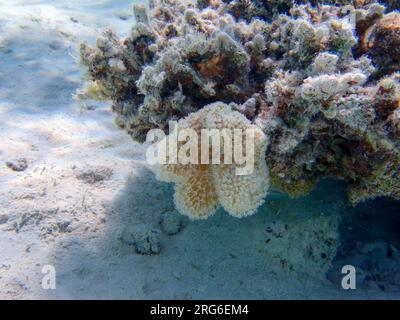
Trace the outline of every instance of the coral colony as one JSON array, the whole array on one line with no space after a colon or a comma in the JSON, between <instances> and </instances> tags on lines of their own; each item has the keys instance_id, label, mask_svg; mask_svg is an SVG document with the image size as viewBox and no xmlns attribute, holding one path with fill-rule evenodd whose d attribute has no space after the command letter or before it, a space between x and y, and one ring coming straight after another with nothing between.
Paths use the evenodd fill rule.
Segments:
<instances>
[{"instance_id":1,"label":"coral colony","mask_svg":"<svg viewBox=\"0 0 400 320\"><path fill-rule=\"evenodd\" d=\"M172 163L168 153L166 157L168 161L160 165L156 164L153 168L158 180L175 183L175 205L180 212L194 218L206 218L215 212L219 204L230 214L237 217L242 217L252 214L263 201L268 189L268 173L265 161L266 139L261 129L254 125L240 113L232 110L229 106L220 102L209 105L179 121L177 128L177 136L186 129L191 129L195 133L188 142L178 144L178 156L185 150L188 144L195 148L190 153L194 161L176 161ZM219 133L225 133L225 139L223 139L223 147L214 148L217 143L215 137L220 137ZM209 135L204 139L204 128L216 130L209 141ZM246 148L246 156L238 161L238 154L242 154L242 147ZM241 132L241 138L229 133L233 132ZM192 137L200 137L200 143ZM246 142L243 136L251 137ZM237 153L232 150L241 147ZM186 160L181 155L180 160ZM176 134L171 132L170 136ZM199 163L198 158L202 158Z\"/></svg>"},{"instance_id":2,"label":"coral colony","mask_svg":"<svg viewBox=\"0 0 400 320\"><path fill-rule=\"evenodd\" d=\"M116 123L137 141L144 142L150 130L159 129L169 135L177 134L168 130L170 121L177 121L176 131L191 128L201 137L200 129L253 129L254 168L249 175L236 174L239 163L162 163L151 166L159 179L175 183L175 205L180 212L194 218L207 218L220 206L233 216L242 217L254 213L263 200L270 185L293 196L306 195L320 178L332 176L347 182L349 200L354 204L369 198L385 196L400 200L400 88L400 23L399 2L393 1L381 4L376 1L360 0L348 1L228 0L159 0L150 2L148 10L144 5L134 5L135 24L128 38L119 39L113 31L107 29L94 47L81 44L81 62L87 69L87 83L77 95L83 99L112 100L112 109L117 115ZM220 158L224 161L228 154L221 150ZM221 148L233 141L230 135ZM200 145L210 140L200 138ZM185 147L181 140L177 148Z\"/></svg>"}]
</instances>

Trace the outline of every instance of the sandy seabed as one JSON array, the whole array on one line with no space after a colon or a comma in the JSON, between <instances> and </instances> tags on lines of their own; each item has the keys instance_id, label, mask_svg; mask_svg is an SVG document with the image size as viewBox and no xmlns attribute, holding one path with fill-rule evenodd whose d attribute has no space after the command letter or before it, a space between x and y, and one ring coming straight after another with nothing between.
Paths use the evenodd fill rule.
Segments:
<instances>
[{"instance_id":1,"label":"sandy seabed","mask_svg":"<svg viewBox=\"0 0 400 320\"><path fill-rule=\"evenodd\" d=\"M335 203L332 210L340 210L341 194L316 192L305 198L293 200L274 192L255 216L244 219L236 219L221 211L207 221L193 222L183 218L181 231L176 235L161 234L161 253L153 255L138 255L132 246L124 243L122 234L132 226L141 223L158 227L162 213L173 209L171 186L157 181L145 165L143 146L132 141L128 135L116 128L108 104L82 104L74 100L73 95L82 82L83 71L76 62L77 49L81 40L93 43L104 28L111 27L121 35L126 34L134 20L131 16L132 1L80 0L71 1L7 0L0 3L0 299L76 299L99 298L163 299L199 299L358 298L392 298L397 296L379 290L365 289L345 291L322 275L283 270L277 261L271 259L266 231L270 222L289 212L302 215L323 213L327 205ZM42 289L42 267L51 264L56 270L56 290ZM27 168L22 171L11 170L5 163L26 158Z\"/></svg>"}]
</instances>

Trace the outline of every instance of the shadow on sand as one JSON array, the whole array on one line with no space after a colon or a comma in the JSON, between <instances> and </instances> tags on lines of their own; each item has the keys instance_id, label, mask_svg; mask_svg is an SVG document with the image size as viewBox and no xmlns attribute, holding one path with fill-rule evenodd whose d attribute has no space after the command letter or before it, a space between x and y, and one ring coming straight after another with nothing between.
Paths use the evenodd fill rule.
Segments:
<instances>
[{"instance_id":1,"label":"shadow on sand","mask_svg":"<svg viewBox=\"0 0 400 320\"><path fill-rule=\"evenodd\" d=\"M260 208L257 214L244 219L236 219L219 210L216 215L205 221L194 221L184 220L185 227L179 234L172 236L162 235L162 252L157 255L140 255L135 253L132 247L121 242L120 237L127 225L139 223L149 223L157 227L162 213L173 208L172 186L156 181L152 173L144 169L140 169L133 175L108 209L104 230L96 234L84 234L61 245L54 252L54 264L56 268L58 285L57 290L50 292L50 298L78 298L182 299L239 299L250 298L257 299L292 298L345 298L342 291L328 281L322 286L306 279L300 282L291 275L276 274L269 269L268 248L265 242L265 228L272 216L277 218L289 210L296 210L299 219L304 219L323 210L328 214L342 214L346 208L344 185L329 181L324 181L306 198L292 199L274 192L268 197L265 205Z\"/></svg>"}]
</instances>

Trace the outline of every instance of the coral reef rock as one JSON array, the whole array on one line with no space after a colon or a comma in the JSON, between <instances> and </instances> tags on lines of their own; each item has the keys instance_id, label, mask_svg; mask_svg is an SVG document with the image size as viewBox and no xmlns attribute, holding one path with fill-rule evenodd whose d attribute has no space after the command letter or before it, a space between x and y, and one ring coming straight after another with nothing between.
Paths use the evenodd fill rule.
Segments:
<instances>
[{"instance_id":1,"label":"coral reef rock","mask_svg":"<svg viewBox=\"0 0 400 320\"><path fill-rule=\"evenodd\" d=\"M183 119L208 105L225 103L242 114L265 133L268 143L265 154L272 186L293 196L305 194L323 177L332 176L347 182L349 198L353 204L369 198L384 196L400 199L399 148L400 127L399 50L400 36L399 1L393 1L324 1L200 0L196 1L152 0L148 10L141 5L133 6L136 22L126 39L119 39L114 32L107 29L94 47L82 43L80 50L82 63L87 69L87 83L78 93L78 97L112 100L112 108L117 115L116 123L138 141L145 141L149 129L157 128L167 131L169 121ZM222 193L217 191L207 199L202 192L196 193L203 205L191 211L194 193L190 193L194 181L200 181L196 175L210 175L208 168L202 166L183 184L178 184L178 206L191 216L205 217L212 213ZM228 212L238 215L246 210L231 210L233 205L221 203ZM210 178L203 178L202 188L213 190Z\"/></svg>"}]
</instances>

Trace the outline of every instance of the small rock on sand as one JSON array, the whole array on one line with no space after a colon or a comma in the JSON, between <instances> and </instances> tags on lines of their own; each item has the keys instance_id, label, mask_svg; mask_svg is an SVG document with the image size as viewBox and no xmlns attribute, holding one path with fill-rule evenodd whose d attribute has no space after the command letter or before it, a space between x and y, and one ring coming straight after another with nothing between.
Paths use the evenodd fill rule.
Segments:
<instances>
[{"instance_id":1,"label":"small rock on sand","mask_svg":"<svg viewBox=\"0 0 400 320\"><path fill-rule=\"evenodd\" d=\"M171 210L173 211L168 211L163 214L161 218L161 225L163 229L167 235L174 235L178 233L182 228L182 217L180 213L175 210Z\"/></svg>"},{"instance_id":2,"label":"small rock on sand","mask_svg":"<svg viewBox=\"0 0 400 320\"><path fill-rule=\"evenodd\" d=\"M14 171L23 171L27 169L28 168L28 164L26 159L25 158L22 158L6 162L7 167Z\"/></svg>"},{"instance_id":3,"label":"small rock on sand","mask_svg":"<svg viewBox=\"0 0 400 320\"><path fill-rule=\"evenodd\" d=\"M154 254L158 254L161 249L161 231L157 228L149 224L138 224L136 225L128 226L124 232L123 231L122 240L125 244L132 245L135 247L135 251L140 254L148 254L146 255Z\"/></svg>"}]
</instances>

